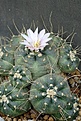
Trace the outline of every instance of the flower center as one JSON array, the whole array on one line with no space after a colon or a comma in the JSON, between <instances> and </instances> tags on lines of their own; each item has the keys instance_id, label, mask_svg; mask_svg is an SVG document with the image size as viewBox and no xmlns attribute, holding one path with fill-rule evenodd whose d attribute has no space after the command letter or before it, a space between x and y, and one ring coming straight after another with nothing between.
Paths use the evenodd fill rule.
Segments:
<instances>
[{"instance_id":1,"label":"flower center","mask_svg":"<svg viewBox=\"0 0 81 121\"><path fill-rule=\"evenodd\" d=\"M38 48L40 44L40 43L39 39L38 41L34 43L34 47Z\"/></svg>"}]
</instances>

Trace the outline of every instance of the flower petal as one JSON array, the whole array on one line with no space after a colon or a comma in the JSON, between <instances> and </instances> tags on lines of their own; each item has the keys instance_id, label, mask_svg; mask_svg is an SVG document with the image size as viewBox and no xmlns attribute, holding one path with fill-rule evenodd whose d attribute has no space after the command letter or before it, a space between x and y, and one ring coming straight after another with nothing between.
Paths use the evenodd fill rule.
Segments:
<instances>
[{"instance_id":1,"label":"flower petal","mask_svg":"<svg viewBox=\"0 0 81 121\"><path fill-rule=\"evenodd\" d=\"M21 36L26 39L27 39L27 35L21 33Z\"/></svg>"},{"instance_id":2,"label":"flower petal","mask_svg":"<svg viewBox=\"0 0 81 121\"><path fill-rule=\"evenodd\" d=\"M37 27L34 33L34 34L38 35L38 27Z\"/></svg>"},{"instance_id":3,"label":"flower petal","mask_svg":"<svg viewBox=\"0 0 81 121\"><path fill-rule=\"evenodd\" d=\"M45 33L45 29L43 29L43 31L42 29L38 35L39 40L41 40Z\"/></svg>"},{"instance_id":4,"label":"flower petal","mask_svg":"<svg viewBox=\"0 0 81 121\"><path fill-rule=\"evenodd\" d=\"M43 43L45 43L51 40L53 38L48 38L40 41L42 42L41 43L45 42Z\"/></svg>"},{"instance_id":5,"label":"flower petal","mask_svg":"<svg viewBox=\"0 0 81 121\"><path fill-rule=\"evenodd\" d=\"M30 29L28 29L27 32L28 36L33 40L34 36L34 34L32 30Z\"/></svg>"},{"instance_id":6,"label":"flower petal","mask_svg":"<svg viewBox=\"0 0 81 121\"><path fill-rule=\"evenodd\" d=\"M47 42L53 38L49 37L50 35L50 33L46 33L45 35L45 29L41 30L38 35L38 26L34 32L30 29L27 30L27 35L23 34L21 34L23 38L24 36L25 39L27 39L20 43L26 46L27 48L28 46L28 50L29 48L32 52L34 50L38 52L40 48L42 51L47 44L48 46L48 43Z\"/></svg>"},{"instance_id":7,"label":"flower petal","mask_svg":"<svg viewBox=\"0 0 81 121\"><path fill-rule=\"evenodd\" d=\"M29 49L32 51L36 49L33 47L28 46L28 50Z\"/></svg>"},{"instance_id":8,"label":"flower petal","mask_svg":"<svg viewBox=\"0 0 81 121\"><path fill-rule=\"evenodd\" d=\"M41 45L39 49L43 50L46 45L48 45L48 43L44 43L46 44Z\"/></svg>"},{"instance_id":9,"label":"flower petal","mask_svg":"<svg viewBox=\"0 0 81 121\"><path fill-rule=\"evenodd\" d=\"M34 33L34 40L37 41L38 39L38 27L37 27Z\"/></svg>"},{"instance_id":10,"label":"flower petal","mask_svg":"<svg viewBox=\"0 0 81 121\"><path fill-rule=\"evenodd\" d=\"M22 44L27 46L31 46L30 45L25 39L24 42L19 42Z\"/></svg>"},{"instance_id":11,"label":"flower petal","mask_svg":"<svg viewBox=\"0 0 81 121\"><path fill-rule=\"evenodd\" d=\"M50 33L46 33L43 37L42 40L43 40L47 39L50 35Z\"/></svg>"},{"instance_id":12,"label":"flower petal","mask_svg":"<svg viewBox=\"0 0 81 121\"><path fill-rule=\"evenodd\" d=\"M48 45L48 43L44 43L39 46L41 47L46 47L44 46Z\"/></svg>"},{"instance_id":13,"label":"flower petal","mask_svg":"<svg viewBox=\"0 0 81 121\"><path fill-rule=\"evenodd\" d=\"M26 35L25 34L21 34L23 37L24 38L29 42L32 42L31 38L30 38Z\"/></svg>"}]
</instances>

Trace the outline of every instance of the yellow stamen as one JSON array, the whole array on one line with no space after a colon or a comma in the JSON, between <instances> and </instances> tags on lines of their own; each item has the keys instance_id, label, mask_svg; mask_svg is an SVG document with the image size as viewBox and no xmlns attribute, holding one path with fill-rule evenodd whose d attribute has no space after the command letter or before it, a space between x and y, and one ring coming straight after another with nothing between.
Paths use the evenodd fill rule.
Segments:
<instances>
[{"instance_id":1,"label":"yellow stamen","mask_svg":"<svg viewBox=\"0 0 81 121\"><path fill-rule=\"evenodd\" d=\"M40 44L40 43L39 39L38 41L34 43L34 47L38 48Z\"/></svg>"}]
</instances>

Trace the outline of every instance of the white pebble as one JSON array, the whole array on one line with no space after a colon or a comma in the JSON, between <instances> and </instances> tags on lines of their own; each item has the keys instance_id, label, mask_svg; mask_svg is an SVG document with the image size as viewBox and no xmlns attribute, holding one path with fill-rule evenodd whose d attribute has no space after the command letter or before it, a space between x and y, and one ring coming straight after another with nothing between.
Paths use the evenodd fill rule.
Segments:
<instances>
[{"instance_id":1,"label":"white pebble","mask_svg":"<svg viewBox=\"0 0 81 121\"><path fill-rule=\"evenodd\" d=\"M4 119L0 117L0 121L4 121Z\"/></svg>"}]
</instances>

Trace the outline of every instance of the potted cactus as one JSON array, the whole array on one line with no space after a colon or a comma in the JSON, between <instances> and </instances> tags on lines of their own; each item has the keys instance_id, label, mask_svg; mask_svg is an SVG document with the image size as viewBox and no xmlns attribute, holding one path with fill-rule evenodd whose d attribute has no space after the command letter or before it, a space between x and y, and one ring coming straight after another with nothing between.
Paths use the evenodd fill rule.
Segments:
<instances>
[{"instance_id":1,"label":"potted cactus","mask_svg":"<svg viewBox=\"0 0 81 121\"><path fill-rule=\"evenodd\" d=\"M78 104L77 96L71 92L68 82L68 77L63 75L64 74L69 74L75 71L78 67L80 60L78 56L77 55L77 51L72 47L71 43L69 43L64 39L59 36L58 36L53 33L45 33L45 29L41 30L38 34L38 26L34 32L30 29L27 30L27 33L22 33L19 35L13 35L10 41L6 38L1 38L0 47L0 112L1 112L6 115L11 117L15 117L20 115L28 111L33 106L34 109L40 113L49 114L54 117L55 121L71 121L75 119L77 115L79 109ZM4 40L4 42L1 41Z\"/></svg>"}]
</instances>

